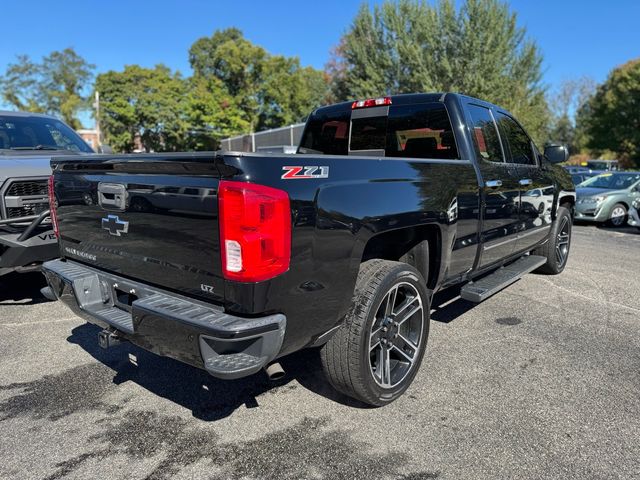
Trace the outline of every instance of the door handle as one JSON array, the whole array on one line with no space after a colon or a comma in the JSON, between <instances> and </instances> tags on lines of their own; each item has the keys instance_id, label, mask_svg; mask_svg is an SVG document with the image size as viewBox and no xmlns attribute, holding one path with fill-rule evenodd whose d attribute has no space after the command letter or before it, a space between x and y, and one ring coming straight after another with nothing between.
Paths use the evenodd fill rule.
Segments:
<instances>
[{"instance_id":1,"label":"door handle","mask_svg":"<svg viewBox=\"0 0 640 480\"><path fill-rule=\"evenodd\" d=\"M522 179L518 181L521 186L525 186L533 184L531 179Z\"/></svg>"},{"instance_id":2,"label":"door handle","mask_svg":"<svg viewBox=\"0 0 640 480\"><path fill-rule=\"evenodd\" d=\"M488 188L497 188L503 185L501 180L489 180L485 182L485 186Z\"/></svg>"}]
</instances>

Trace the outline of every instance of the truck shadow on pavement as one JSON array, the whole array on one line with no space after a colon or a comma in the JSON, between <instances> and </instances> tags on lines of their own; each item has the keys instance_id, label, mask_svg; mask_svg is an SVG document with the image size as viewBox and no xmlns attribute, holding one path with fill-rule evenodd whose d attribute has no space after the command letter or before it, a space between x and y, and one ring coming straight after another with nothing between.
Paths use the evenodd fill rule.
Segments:
<instances>
[{"instance_id":1,"label":"truck shadow on pavement","mask_svg":"<svg viewBox=\"0 0 640 480\"><path fill-rule=\"evenodd\" d=\"M341 394L331 387L322 374L319 349L306 349L278 359L287 374L281 380L273 382L262 372L237 380L220 380L212 377L205 371L166 357L162 357L127 343L105 350L98 346L99 327L87 323L73 329L69 342L80 346L94 358L116 372L112 382L117 385L131 381L159 396L190 410L194 417L206 421L216 421L227 417L240 407L255 408L260 407L260 398L266 395L286 395L300 386L318 395L344 405L363 409L371 407ZM434 296L431 318L435 321L449 323L477 305L459 298L460 287L454 287Z\"/></svg>"},{"instance_id":2,"label":"truck shadow on pavement","mask_svg":"<svg viewBox=\"0 0 640 480\"><path fill-rule=\"evenodd\" d=\"M47 302L49 301L40 293L40 289L47 285L44 276L39 272L17 274L19 273L11 273L4 276L0 277L0 308L2 304L11 303L17 303L21 305L32 305Z\"/></svg>"},{"instance_id":3,"label":"truck shadow on pavement","mask_svg":"<svg viewBox=\"0 0 640 480\"><path fill-rule=\"evenodd\" d=\"M293 380L310 391L343 404L359 407L365 406L340 394L332 389L325 381L321 373L318 351L313 349L301 351L283 358L279 360L286 373L285 377L275 382L269 380L263 372L237 380L220 380L211 376L205 371L166 357L159 356L127 343L104 350L98 346L99 327L87 323L73 329L72 334L66 341L80 346L94 358L115 371L113 383L117 385L131 381L152 393L191 410L194 417L206 421L215 421L227 417L240 407L255 408L260 406L260 397L267 395L285 395L299 387Z\"/></svg>"},{"instance_id":4,"label":"truck shadow on pavement","mask_svg":"<svg viewBox=\"0 0 640 480\"><path fill-rule=\"evenodd\" d=\"M447 324L476 307L478 304L460 298L460 292L462 285L451 287L435 294L432 300L431 309L431 320Z\"/></svg>"}]
</instances>

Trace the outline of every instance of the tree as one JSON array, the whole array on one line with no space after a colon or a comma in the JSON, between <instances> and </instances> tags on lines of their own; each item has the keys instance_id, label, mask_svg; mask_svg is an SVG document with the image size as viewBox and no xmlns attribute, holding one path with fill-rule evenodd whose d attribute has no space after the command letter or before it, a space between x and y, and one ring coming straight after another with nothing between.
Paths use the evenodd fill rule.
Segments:
<instances>
[{"instance_id":1,"label":"tree","mask_svg":"<svg viewBox=\"0 0 640 480\"><path fill-rule=\"evenodd\" d=\"M302 67L298 58L272 55L243 37L242 32L234 28L214 32L212 36L198 39L190 48L189 57L194 73L194 79L204 79L209 82L218 82L232 99L234 104L243 111L243 118L248 124L251 131L277 127L302 120L313 108L326 100L328 96L328 80L324 73L309 67Z\"/></svg>"},{"instance_id":2,"label":"tree","mask_svg":"<svg viewBox=\"0 0 640 480\"><path fill-rule=\"evenodd\" d=\"M139 138L145 151L175 151L187 148L190 126L187 114L187 83L178 72L173 72L164 65L157 65L154 69L145 68L135 65L129 65L121 72L110 71L97 76L95 87L100 93L101 100L100 121L106 142L119 151L131 152L135 146L135 138Z\"/></svg>"},{"instance_id":3,"label":"tree","mask_svg":"<svg viewBox=\"0 0 640 480\"><path fill-rule=\"evenodd\" d=\"M87 107L87 98L83 93L93 77L92 72L95 66L88 63L71 48L60 51L55 51L43 58L41 63L35 63L26 55L18 55L16 63L9 64L5 73L0 79L0 93L5 102L19 110L45 113L60 116L70 125L74 128L80 128L80 122L77 117L79 112Z\"/></svg>"},{"instance_id":4,"label":"tree","mask_svg":"<svg viewBox=\"0 0 640 480\"><path fill-rule=\"evenodd\" d=\"M246 120L243 112L239 107L233 97L229 95L221 81L215 77L207 78L197 76L189 79L186 110L190 127L190 133L187 148L197 150L214 150L218 148L220 139L250 130L250 124Z\"/></svg>"},{"instance_id":5,"label":"tree","mask_svg":"<svg viewBox=\"0 0 640 480\"><path fill-rule=\"evenodd\" d=\"M629 165L640 166L640 59L636 59L614 69L603 84L598 87L595 93L579 111L577 120L580 127L584 130L586 145L597 154L607 150L614 152L619 158Z\"/></svg>"},{"instance_id":6,"label":"tree","mask_svg":"<svg viewBox=\"0 0 640 480\"><path fill-rule=\"evenodd\" d=\"M549 113L541 80L542 57L535 43L527 39L525 29L517 26L516 15L510 12L508 6L495 0L466 0L458 11L453 0L442 0L435 6L415 0L401 0L397 3L388 0L371 8L366 4L362 5L350 28L343 37L330 62L328 70L332 75L332 91L337 100L374 97L385 94L436 91L456 91L496 103L508 109L520 120L539 143L546 139Z\"/></svg>"},{"instance_id":7,"label":"tree","mask_svg":"<svg viewBox=\"0 0 640 480\"><path fill-rule=\"evenodd\" d=\"M589 77L584 76L579 78L563 80L554 92L549 97L549 103L552 114L551 130L549 136L551 141L564 143L569 145L572 153L575 154L580 152L584 146L583 137L582 133L576 129L575 117L577 113L588 100L595 88L595 83L593 79Z\"/></svg>"}]
</instances>

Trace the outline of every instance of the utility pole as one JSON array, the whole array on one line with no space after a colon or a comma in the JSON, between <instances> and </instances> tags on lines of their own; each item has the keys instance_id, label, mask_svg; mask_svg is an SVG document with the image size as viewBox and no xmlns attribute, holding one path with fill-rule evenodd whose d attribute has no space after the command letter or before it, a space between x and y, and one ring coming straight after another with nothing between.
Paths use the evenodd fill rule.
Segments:
<instances>
[{"instance_id":1,"label":"utility pole","mask_svg":"<svg viewBox=\"0 0 640 480\"><path fill-rule=\"evenodd\" d=\"M102 143L101 131L100 126L100 96L98 91L96 91L93 106L95 110L95 128L97 136L98 147L101 147Z\"/></svg>"}]
</instances>

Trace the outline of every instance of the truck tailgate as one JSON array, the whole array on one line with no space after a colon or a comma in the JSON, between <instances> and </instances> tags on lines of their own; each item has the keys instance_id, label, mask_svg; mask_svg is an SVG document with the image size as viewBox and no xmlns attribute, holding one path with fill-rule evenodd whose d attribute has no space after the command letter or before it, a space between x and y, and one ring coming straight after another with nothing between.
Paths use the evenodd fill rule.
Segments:
<instances>
[{"instance_id":1,"label":"truck tailgate","mask_svg":"<svg viewBox=\"0 0 640 480\"><path fill-rule=\"evenodd\" d=\"M97 156L90 159L64 157L52 159L60 236L61 254L65 257L151 284L213 301L223 301L224 293L220 256L217 191L219 179L214 152L198 154L128 155L120 156Z\"/></svg>"}]
</instances>

